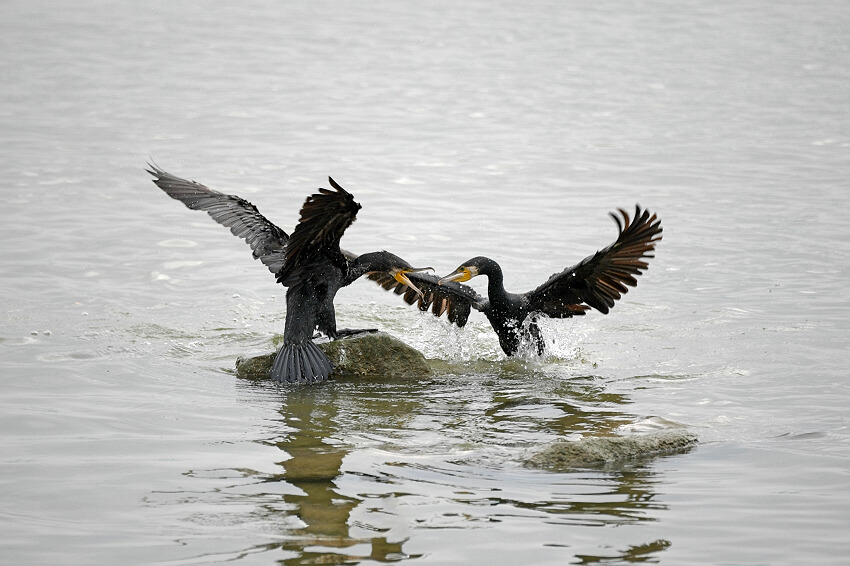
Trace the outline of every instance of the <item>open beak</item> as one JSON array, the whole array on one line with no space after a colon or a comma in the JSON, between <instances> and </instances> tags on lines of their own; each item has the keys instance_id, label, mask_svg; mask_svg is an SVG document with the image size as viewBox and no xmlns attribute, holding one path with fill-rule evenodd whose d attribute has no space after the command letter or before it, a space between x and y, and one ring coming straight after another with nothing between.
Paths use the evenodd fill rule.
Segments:
<instances>
[{"instance_id":1,"label":"open beak","mask_svg":"<svg viewBox=\"0 0 850 566\"><path fill-rule=\"evenodd\" d=\"M439 279L438 284L441 284L452 281L457 282L466 282L478 274L476 269L473 267L467 267L461 266L453 273Z\"/></svg>"},{"instance_id":2,"label":"open beak","mask_svg":"<svg viewBox=\"0 0 850 566\"><path fill-rule=\"evenodd\" d=\"M422 298L424 299L424 294L407 276L408 273L422 272L427 270L433 271L433 267L427 267L423 268L410 268L398 270L394 275L396 281L407 286L415 292Z\"/></svg>"}]
</instances>

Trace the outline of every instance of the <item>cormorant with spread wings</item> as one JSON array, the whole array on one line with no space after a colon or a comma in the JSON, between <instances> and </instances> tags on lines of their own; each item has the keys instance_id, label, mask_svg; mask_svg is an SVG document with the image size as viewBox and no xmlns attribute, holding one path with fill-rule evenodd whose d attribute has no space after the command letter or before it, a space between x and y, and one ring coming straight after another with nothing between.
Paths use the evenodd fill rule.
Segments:
<instances>
[{"instance_id":1,"label":"cormorant with spread wings","mask_svg":"<svg viewBox=\"0 0 850 566\"><path fill-rule=\"evenodd\" d=\"M649 267L646 259L654 257L655 244L662 239L662 228L657 216L636 206L633 221L625 210L618 209L620 216L610 213L617 224L619 233L615 242L571 267L553 275L536 289L522 294L508 293L504 287L502 269L496 261L484 256L477 256L465 262L451 274L440 279L438 288L428 285L430 276L423 274L411 275L410 279L421 287L425 296L418 296L385 274L377 273L369 276L388 288L404 294L404 299L410 304L418 303L421 310L431 309L437 317L447 311L449 320L460 327L465 326L471 309L479 310L487 317L498 337L502 349L509 356L516 354L523 344L529 344L538 355L544 354L545 343L536 320L541 315L553 318L568 318L581 315L592 308L606 315L628 289L637 285L636 277ZM479 275L486 275L488 279L487 297L483 297L470 287L461 283Z\"/></svg>"},{"instance_id":2,"label":"cormorant with spread wings","mask_svg":"<svg viewBox=\"0 0 850 566\"><path fill-rule=\"evenodd\" d=\"M340 249L339 242L344 232L354 221L360 206L349 193L329 177L333 190L323 188L308 197L301 209L300 220L291 236L264 217L253 204L237 196L221 193L196 182L178 178L149 163L148 173L155 177L153 182L171 197L182 202L190 209L206 211L216 221L249 244L256 259L260 259L284 286L288 287L284 342L277 355L270 371L271 378L277 381L295 383L312 383L326 380L333 368L327 357L312 340L316 329L333 339L344 333L355 331L337 331L333 300L339 289L350 284L366 273L376 273L397 283L415 296L421 296L421 292L408 278L408 274L419 271L404 260L386 250L357 255Z\"/></svg>"}]
</instances>

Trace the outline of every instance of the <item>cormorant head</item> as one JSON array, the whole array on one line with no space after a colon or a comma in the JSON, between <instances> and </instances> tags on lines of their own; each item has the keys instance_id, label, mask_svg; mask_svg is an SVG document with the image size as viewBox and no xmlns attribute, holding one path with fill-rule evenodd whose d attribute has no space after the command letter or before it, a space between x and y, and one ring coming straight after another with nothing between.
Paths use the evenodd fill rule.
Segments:
<instances>
[{"instance_id":1,"label":"cormorant head","mask_svg":"<svg viewBox=\"0 0 850 566\"><path fill-rule=\"evenodd\" d=\"M452 273L440 279L439 284L451 281L460 282L465 282L474 277L485 273L487 258L481 257L477 257L469 260L461 265Z\"/></svg>"}]
</instances>

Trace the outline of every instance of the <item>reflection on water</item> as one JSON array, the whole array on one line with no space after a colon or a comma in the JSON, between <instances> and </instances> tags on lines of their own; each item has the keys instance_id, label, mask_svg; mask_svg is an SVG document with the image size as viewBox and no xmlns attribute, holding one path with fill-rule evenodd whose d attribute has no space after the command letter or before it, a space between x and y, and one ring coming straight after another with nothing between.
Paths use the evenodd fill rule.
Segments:
<instances>
[{"instance_id":1,"label":"reflection on water","mask_svg":"<svg viewBox=\"0 0 850 566\"><path fill-rule=\"evenodd\" d=\"M346 412L386 426L398 414L412 414L416 407L414 402L369 403L345 402L340 398L328 399L328 392L315 388L300 388L288 393L280 412L286 427L283 437L267 441L285 452L285 458L281 463L282 473L266 476L265 482L285 482L298 489L299 493L286 493L281 497L286 504L283 511L273 508L269 512L282 512L290 519L296 519L297 525L286 532L283 543L263 546L265 550L278 549L293 553L293 557L280 560L281 564L333 564L354 562L365 559L381 562L391 562L418 556L407 556L402 550L403 541L391 542L384 536L351 536L349 527L352 510L362 503L364 499L343 493L336 481L342 474L343 461L352 448L339 440L339 422L351 420ZM360 526L379 535L383 529ZM359 550L365 544L369 551Z\"/></svg>"},{"instance_id":2,"label":"reflection on water","mask_svg":"<svg viewBox=\"0 0 850 566\"><path fill-rule=\"evenodd\" d=\"M577 554L575 564L608 564L624 562L625 563L657 563L658 561L656 554L668 548L671 543L664 539L659 539L647 544L632 546L623 551L603 556Z\"/></svg>"},{"instance_id":3,"label":"reflection on water","mask_svg":"<svg viewBox=\"0 0 850 566\"><path fill-rule=\"evenodd\" d=\"M270 390L282 397L279 424L262 443L281 449L280 473L258 474L264 484L284 484L284 488L262 489L279 495L280 502L265 501L257 511L267 521L282 526L280 541L255 548L250 552L284 551L281 564L346 563L367 560L387 562L423 556L417 540L422 532L490 528L506 523L546 522L557 537L538 543L574 553L574 547L558 542L557 528L571 526L612 526L654 521L666 507L655 492L656 474L650 467L635 463L608 469L587 469L561 474L529 470L521 466L523 456L545 441L573 434L602 435L636 419L627 412L628 396L609 392L602 381L589 375L564 381L540 372L522 375L517 365L506 364L504 372L473 384L457 374L441 373L431 380L405 382L339 380L321 388L277 389L265 382L243 380L244 388ZM581 564L648 561L671 544L667 540L653 540L610 555L573 554Z\"/></svg>"},{"instance_id":4,"label":"reflection on water","mask_svg":"<svg viewBox=\"0 0 850 566\"><path fill-rule=\"evenodd\" d=\"M285 542L279 545L281 549L296 552L296 557L282 563L341 563L366 558L382 562L393 561L408 557L402 553L402 542L389 542L385 536L353 537L349 534L349 523L351 512L362 499L343 494L335 481L341 474L342 461L351 449L333 439L338 436L337 424L341 409L333 402L317 403L316 395L323 396L323 392L300 390L295 394L289 395L281 412L289 429L284 438L274 442L289 458L280 463L284 472L265 478L269 482L286 481L302 493L284 495L283 499L292 508L287 514L298 519L301 525L287 533ZM369 407L350 407L358 413L365 412L378 420L382 416ZM346 550L365 543L371 548L367 554L357 554ZM398 405L393 404L389 409L397 409Z\"/></svg>"}]
</instances>

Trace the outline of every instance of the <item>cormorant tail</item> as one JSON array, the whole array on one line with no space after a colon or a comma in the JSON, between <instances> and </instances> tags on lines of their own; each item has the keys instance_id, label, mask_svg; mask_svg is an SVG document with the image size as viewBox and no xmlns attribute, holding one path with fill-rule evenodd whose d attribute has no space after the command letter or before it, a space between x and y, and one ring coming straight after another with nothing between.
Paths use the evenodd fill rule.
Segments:
<instances>
[{"instance_id":1,"label":"cormorant tail","mask_svg":"<svg viewBox=\"0 0 850 566\"><path fill-rule=\"evenodd\" d=\"M320 382L326 380L333 369L333 365L324 353L312 341L308 340L302 343L288 344L282 346L273 363L270 373L271 379L278 382L307 384Z\"/></svg>"}]
</instances>

